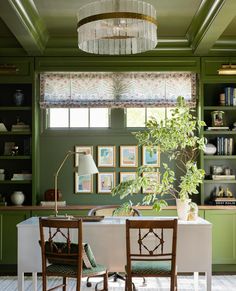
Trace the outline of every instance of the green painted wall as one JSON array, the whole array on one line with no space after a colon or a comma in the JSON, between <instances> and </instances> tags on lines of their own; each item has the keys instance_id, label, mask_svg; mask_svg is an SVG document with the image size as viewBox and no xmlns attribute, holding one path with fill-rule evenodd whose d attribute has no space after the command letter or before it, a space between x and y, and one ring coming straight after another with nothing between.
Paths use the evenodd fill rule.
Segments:
<instances>
[{"instance_id":1,"label":"green painted wall","mask_svg":"<svg viewBox=\"0 0 236 291\"><path fill-rule=\"evenodd\" d=\"M93 130L89 131L83 130L78 131L74 130L64 131L45 131L42 126L40 137L40 169L39 173L40 181L40 190L36 198L36 203L42 200L44 193L47 189L54 188L54 174L65 155L68 150L73 150L75 145L94 145L94 157L97 161L97 145L116 145L116 156L117 164L116 168L99 168L100 172L112 171L116 171L116 183L119 183L119 172L135 170L130 168L119 168L119 145L138 144L130 132L124 128L124 114L122 109L112 111L111 129L105 130ZM41 57L35 58L35 67L37 73L48 71L192 71L198 73L200 72L200 57L133 57L65 57L61 58L55 57ZM94 178L94 194L74 194L74 178L73 169L74 161L72 157L64 165L59 175L58 184L63 196L63 200L66 200L67 204L95 205L98 204L118 204L122 202L119 197L112 197L111 194L96 194L97 186L96 175ZM140 202L144 194L135 194L131 200L135 203ZM139 149L139 165L141 162L141 149ZM165 157L161 156L161 162L166 161ZM170 201L169 205L174 204L174 201ZM43 119L41 114L41 124L43 124ZM39 96L39 88L36 95ZM200 202L200 198L195 201Z\"/></svg>"}]
</instances>

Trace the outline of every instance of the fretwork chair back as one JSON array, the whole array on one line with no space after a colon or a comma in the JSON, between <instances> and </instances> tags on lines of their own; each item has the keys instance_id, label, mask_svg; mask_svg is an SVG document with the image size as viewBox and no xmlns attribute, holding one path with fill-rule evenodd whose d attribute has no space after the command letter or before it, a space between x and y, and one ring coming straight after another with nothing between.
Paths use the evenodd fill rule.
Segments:
<instances>
[{"instance_id":1,"label":"fretwork chair back","mask_svg":"<svg viewBox=\"0 0 236 291\"><path fill-rule=\"evenodd\" d=\"M126 211L121 212L121 211L116 212L116 210L121 206L119 205L101 205L103 206L98 206L89 210L88 215L91 216L141 216L141 215L140 211L136 208L134 208L132 207L129 212L124 212Z\"/></svg>"},{"instance_id":2,"label":"fretwork chair back","mask_svg":"<svg viewBox=\"0 0 236 291\"><path fill-rule=\"evenodd\" d=\"M126 219L126 251L127 255L126 276L126 290L131 291L132 289L132 277L170 277L170 291L177 290L176 252L177 240L177 219L165 220L161 219L157 220L136 220Z\"/></svg>"},{"instance_id":3,"label":"fretwork chair back","mask_svg":"<svg viewBox=\"0 0 236 291\"><path fill-rule=\"evenodd\" d=\"M86 267L84 261L84 246L82 242L82 219L53 219L39 218L40 240L42 259L42 290L45 291L54 290L61 287L63 291L66 291L67 279L68 277L76 278L76 291L80 291L81 282L81 278L90 276L91 277L102 276L104 279L104 290L108 291L107 280L107 271L105 267L101 265L96 265L95 267L89 266L89 268ZM50 276L63 277L62 283L47 290L47 277Z\"/></svg>"}]
</instances>

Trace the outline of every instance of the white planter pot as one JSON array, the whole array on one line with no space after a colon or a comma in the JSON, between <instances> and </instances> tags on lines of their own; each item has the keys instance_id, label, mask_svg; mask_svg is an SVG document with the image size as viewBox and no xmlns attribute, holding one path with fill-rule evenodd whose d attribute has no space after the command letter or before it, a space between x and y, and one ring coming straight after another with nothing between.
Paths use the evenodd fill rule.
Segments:
<instances>
[{"instance_id":1,"label":"white planter pot","mask_svg":"<svg viewBox=\"0 0 236 291\"><path fill-rule=\"evenodd\" d=\"M190 204L191 200L192 199L187 199L183 200L179 199L176 199L177 212L178 216L179 219L182 220L186 221L188 218L188 216L190 208L189 202Z\"/></svg>"}]
</instances>

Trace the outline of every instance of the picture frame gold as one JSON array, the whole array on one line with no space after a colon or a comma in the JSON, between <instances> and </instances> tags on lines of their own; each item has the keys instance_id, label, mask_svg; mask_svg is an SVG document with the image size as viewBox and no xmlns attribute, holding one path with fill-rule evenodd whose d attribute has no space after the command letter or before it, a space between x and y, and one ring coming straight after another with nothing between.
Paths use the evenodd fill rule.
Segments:
<instances>
[{"instance_id":1,"label":"picture frame gold","mask_svg":"<svg viewBox=\"0 0 236 291\"><path fill-rule=\"evenodd\" d=\"M145 146L143 146L142 149L142 165L145 166L156 167L160 167L160 148L157 146L154 147L150 149L149 147Z\"/></svg>"},{"instance_id":2,"label":"picture frame gold","mask_svg":"<svg viewBox=\"0 0 236 291\"><path fill-rule=\"evenodd\" d=\"M137 167L138 165L138 146L136 145L120 145L120 167Z\"/></svg>"},{"instance_id":3,"label":"picture frame gold","mask_svg":"<svg viewBox=\"0 0 236 291\"><path fill-rule=\"evenodd\" d=\"M97 147L97 166L100 167L115 167L116 165L116 146L110 145L102 145Z\"/></svg>"},{"instance_id":4,"label":"picture frame gold","mask_svg":"<svg viewBox=\"0 0 236 291\"><path fill-rule=\"evenodd\" d=\"M97 176L97 189L98 193L110 194L112 189L115 185L115 172L99 172Z\"/></svg>"}]
</instances>

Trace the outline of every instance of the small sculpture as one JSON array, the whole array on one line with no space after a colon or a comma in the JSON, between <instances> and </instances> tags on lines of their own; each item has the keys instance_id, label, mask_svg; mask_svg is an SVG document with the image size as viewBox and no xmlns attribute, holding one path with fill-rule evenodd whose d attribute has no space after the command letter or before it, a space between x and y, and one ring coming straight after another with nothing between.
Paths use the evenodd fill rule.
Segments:
<instances>
[{"instance_id":1,"label":"small sculpture","mask_svg":"<svg viewBox=\"0 0 236 291\"><path fill-rule=\"evenodd\" d=\"M220 186L219 189L219 190L216 196L219 197L224 197L224 188Z\"/></svg>"},{"instance_id":2,"label":"small sculpture","mask_svg":"<svg viewBox=\"0 0 236 291\"><path fill-rule=\"evenodd\" d=\"M231 191L230 191L228 187L226 189L226 197L231 198L233 197L233 195Z\"/></svg>"}]
</instances>

